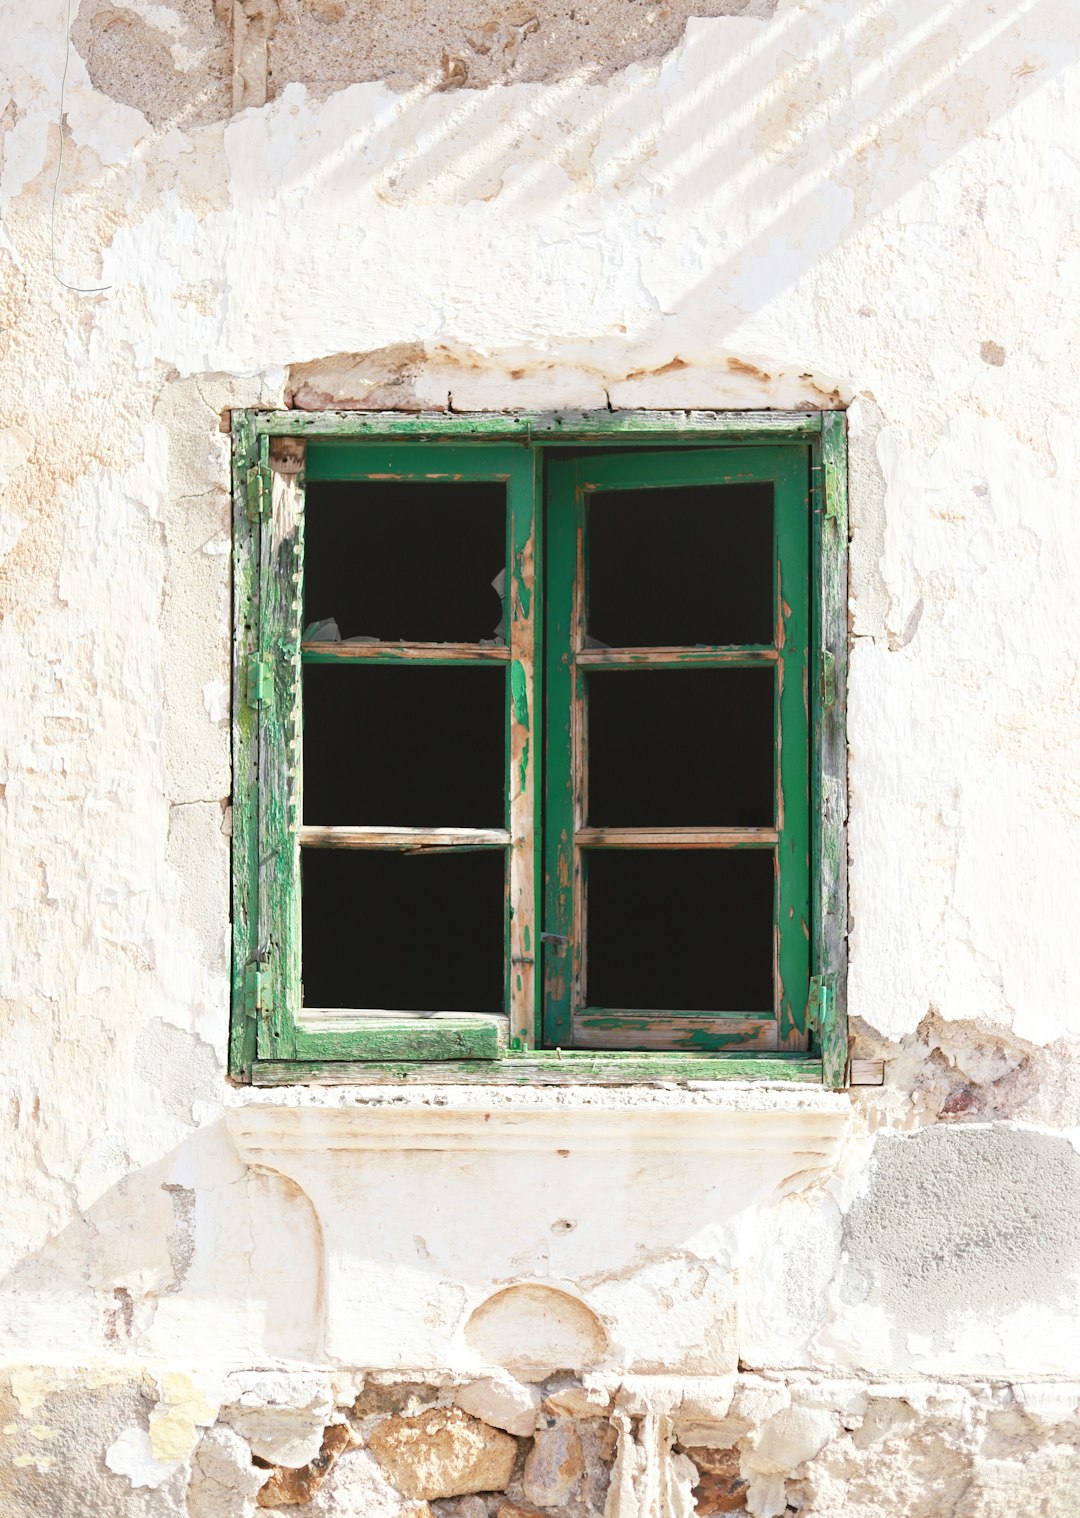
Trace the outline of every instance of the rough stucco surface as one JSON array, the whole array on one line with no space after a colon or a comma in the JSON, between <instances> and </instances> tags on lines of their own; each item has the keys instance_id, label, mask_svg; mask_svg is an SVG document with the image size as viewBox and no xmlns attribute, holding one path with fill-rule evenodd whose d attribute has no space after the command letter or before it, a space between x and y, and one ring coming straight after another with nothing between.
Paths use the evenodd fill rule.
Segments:
<instances>
[{"instance_id":1,"label":"rough stucco surface","mask_svg":"<svg viewBox=\"0 0 1080 1518\"><path fill-rule=\"evenodd\" d=\"M75 3L55 215L65 3L1 0L0 317L0 1001L5 1225L0 1238L0 1333L10 1373L0 1477L4 1513L235 1516L299 1490L320 1518L518 1518L538 1505L577 1518L680 1518L696 1510L866 1518L1055 1518L1080 1503L1075 1150L1080 1140L1080 779L1075 301L1080 170L1077 13L1067 0L921 6L910 0L785 0L763 5L446 8L243 2L267 29L268 103L232 115L232 8L177 0ZM795 1091L238 1093L228 1087L230 408L283 405L403 409L846 407L851 450L850 997L855 1055L885 1060L885 1086L838 1095ZM368 1448L374 1421L450 1404L462 1403L570 1421L523 1432L505 1493L410 1499L391 1483ZM683 1152L656 1143L674 1117L707 1135Z\"/></svg>"},{"instance_id":2,"label":"rough stucco surface","mask_svg":"<svg viewBox=\"0 0 1080 1518\"><path fill-rule=\"evenodd\" d=\"M1039 1319L1041 1308L1061 1314L1063 1302L1070 1301L1070 1337L1080 1344L1080 1156L1067 1139L1003 1125L929 1129L913 1136L881 1138L875 1147L866 1190L848 1210L843 1227L844 1266L840 1293L852 1306L870 1297L883 1305L897 1333L942 1342L963 1323L969 1331L993 1316ZM1059 1315L1054 1331L1065 1328Z\"/></svg>"}]
</instances>

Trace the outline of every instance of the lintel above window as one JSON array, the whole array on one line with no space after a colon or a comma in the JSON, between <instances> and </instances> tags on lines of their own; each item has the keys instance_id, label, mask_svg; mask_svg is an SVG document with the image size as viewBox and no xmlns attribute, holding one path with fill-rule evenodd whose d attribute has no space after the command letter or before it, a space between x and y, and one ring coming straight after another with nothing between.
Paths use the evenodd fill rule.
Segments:
<instances>
[{"instance_id":1,"label":"lintel above window","mask_svg":"<svg viewBox=\"0 0 1080 1518\"><path fill-rule=\"evenodd\" d=\"M846 468L843 414L606 413L552 418L277 413L234 413L234 803L232 1075L243 1081L601 1081L750 1078L844 1082L845 826Z\"/></svg>"}]
</instances>

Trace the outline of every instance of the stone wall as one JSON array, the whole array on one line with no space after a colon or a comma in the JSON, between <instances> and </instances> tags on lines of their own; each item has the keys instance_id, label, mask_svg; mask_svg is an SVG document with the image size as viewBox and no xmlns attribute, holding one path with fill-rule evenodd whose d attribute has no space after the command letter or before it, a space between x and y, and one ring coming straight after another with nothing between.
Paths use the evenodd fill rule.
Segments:
<instances>
[{"instance_id":1,"label":"stone wall","mask_svg":"<svg viewBox=\"0 0 1080 1518\"><path fill-rule=\"evenodd\" d=\"M1000 1518L1066 1514L1080 1497L1077 1143L1080 1132L1080 771L1076 373L1077 17L1069 0L828 0L467 8L246 0L74 0L67 47L65 0L0 1L0 129L0 713L2 1124L6 1203L0 1241L0 1319L6 1382L0 1498L4 1515L234 1515L272 1504L325 1516L669 1518L695 1511ZM247 406L362 409L845 408L851 448L850 882L853 1054L886 1064L880 1089L238 1090L228 1083L230 411Z\"/></svg>"},{"instance_id":2,"label":"stone wall","mask_svg":"<svg viewBox=\"0 0 1080 1518\"><path fill-rule=\"evenodd\" d=\"M504 1377L471 1381L393 1380L342 1371L240 1371L203 1379L137 1366L109 1374L13 1371L3 1390L8 1436L16 1453L0 1487L9 1511L58 1518L167 1515L190 1518L253 1518L259 1510L324 1518L673 1518L735 1512L774 1518L797 1511L806 1518L875 1518L884 1512L927 1518L954 1512L972 1518L1068 1513L1075 1502L1080 1383L940 1382L742 1374L722 1380L683 1379L647 1385L557 1374L536 1385Z\"/></svg>"}]
</instances>

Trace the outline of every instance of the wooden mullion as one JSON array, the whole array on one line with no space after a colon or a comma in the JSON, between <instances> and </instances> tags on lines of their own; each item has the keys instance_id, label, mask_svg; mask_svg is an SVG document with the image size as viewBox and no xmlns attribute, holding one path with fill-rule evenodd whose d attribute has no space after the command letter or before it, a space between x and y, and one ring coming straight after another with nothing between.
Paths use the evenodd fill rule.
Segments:
<instances>
[{"instance_id":1,"label":"wooden mullion","mask_svg":"<svg viewBox=\"0 0 1080 1518\"><path fill-rule=\"evenodd\" d=\"M307 825L299 829L299 843L302 848L316 848L412 852L460 852L507 849L512 839L507 829L439 828L410 828L347 827Z\"/></svg>"},{"instance_id":2,"label":"wooden mullion","mask_svg":"<svg viewBox=\"0 0 1080 1518\"><path fill-rule=\"evenodd\" d=\"M507 858L506 969L506 1002L513 1048L532 1049L536 1040L536 969L539 939L536 836L539 814L542 732L538 662L540 657L539 496L540 480L536 455L523 451L509 478L507 488L506 621L510 660L507 700L507 822L511 841Z\"/></svg>"},{"instance_id":3,"label":"wooden mullion","mask_svg":"<svg viewBox=\"0 0 1080 1518\"><path fill-rule=\"evenodd\" d=\"M809 1048L807 1009L811 960L809 727L808 708L809 659L811 638L810 605L810 509L806 450L788 451L775 484L776 562L777 566L776 641L781 653L776 682L777 794L778 832L775 924L779 1047L794 1050Z\"/></svg>"},{"instance_id":4,"label":"wooden mullion","mask_svg":"<svg viewBox=\"0 0 1080 1518\"><path fill-rule=\"evenodd\" d=\"M571 1037L572 962L571 941L574 930L574 803L572 753L574 740L574 686L576 674L573 664L574 586L577 561L577 524L575 502L576 463L571 459L549 460L546 478L545 517L545 742L546 756L544 826L544 931L542 943L543 1005L543 1038L548 1047L569 1048Z\"/></svg>"},{"instance_id":5,"label":"wooden mullion","mask_svg":"<svg viewBox=\"0 0 1080 1518\"><path fill-rule=\"evenodd\" d=\"M571 846L572 874L572 926L570 936L570 1004L574 1018L585 1002L587 978L588 939L587 934L587 856L576 840L587 823L589 802L588 715L588 687L585 672L577 661L586 644L589 591L586 492L580 460L574 472L573 507L574 533L574 567L571 622L569 633L570 660L572 671L571 702L571 747L570 751L572 823ZM571 1020L571 1040L573 1044L574 1024Z\"/></svg>"},{"instance_id":6,"label":"wooden mullion","mask_svg":"<svg viewBox=\"0 0 1080 1518\"><path fill-rule=\"evenodd\" d=\"M312 640L301 644L303 663L322 664L412 664L452 666L509 662L511 655L508 645L496 645L461 643L391 643L329 642Z\"/></svg>"},{"instance_id":7,"label":"wooden mullion","mask_svg":"<svg viewBox=\"0 0 1080 1518\"><path fill-rule=\"evenodd\" d=\"M258 528L251 511L248 471L257 465L258 445L249 414L233 413L233 528L232 591L233 613L232 742L233 781L231 819L232 845L232 1013L230 1025L230 1072L236 1079L248 1081L257 1055L256 1008L248 1006L247 974L254 957L258 926L258 738L256 713L247 701L247 673L258 651L258 593L259 589Z\"/></svg>"}]
</instances>

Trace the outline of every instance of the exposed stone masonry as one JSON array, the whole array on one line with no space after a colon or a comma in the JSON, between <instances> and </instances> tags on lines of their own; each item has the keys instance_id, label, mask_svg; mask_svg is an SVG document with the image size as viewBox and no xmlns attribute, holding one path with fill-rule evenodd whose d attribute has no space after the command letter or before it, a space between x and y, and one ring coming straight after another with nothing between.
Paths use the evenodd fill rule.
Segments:
<instances>
[{"instance_id":1,"label":"exposed stone masonry","mask_svg":"<svg viewBox=\"0 0 1080 1518\"><path fill-rule=\"evenodd\" d=\"M536 1388L505 1379L502 1405L522 1427L521 1405L536 1396L533 1433L512 1435L456 1405L475 1398L476 1383L404 1382L305 1372L233 1372L213 1394L176 1375L169 1394L186 1399L163 1412L150 1371L119 1381L81 1370L11 1374L4 1391L5 1432L17 1454L3 1469L0 1510L24 1518L126 1518L146 1514L176 1514L178 1518L253 1518L260 1511L314 1518L675 1518L732 1512L754 1518L878 1518L887 1493L890 1518L931 1518L950 1510L972 1518L1037 1518L1066 1513L1077 1494L1080 1384L894 1383L753 1375L651 1384L553 1377ZM89 1428L108 1446L104 1466L81 1448ZM311 1396L316 1381L328 1395L324 1405ZM491 1407L499 1404L490 1382L482 1393ZM277 1449L277 1464L255 1451ZM81 1482L71 1482L73 1462L81 1466Z\"/></svg>"}]
</instances>

